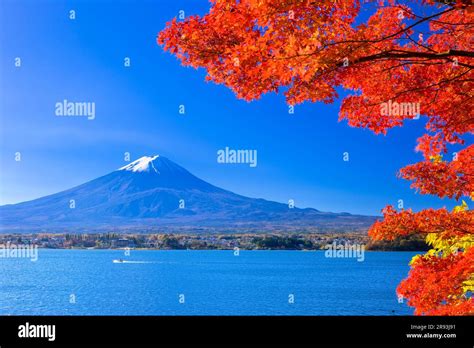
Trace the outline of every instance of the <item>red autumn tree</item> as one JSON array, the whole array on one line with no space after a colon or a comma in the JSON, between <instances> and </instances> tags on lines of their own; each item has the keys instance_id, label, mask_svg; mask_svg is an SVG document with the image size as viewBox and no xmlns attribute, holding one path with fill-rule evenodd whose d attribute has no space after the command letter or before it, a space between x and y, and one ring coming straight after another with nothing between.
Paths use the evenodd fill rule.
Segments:
<instances>
[{"instance_id":1,"label":"red autumn tree","mask_svg":"<svg viewBox=\"0 0 474 348\"><path fill-rule=\"evenodd\" d=\"M411 186L421 193L456 199L474 199L474 146L465 143L467 137L474 132L473 100L474 74L474 13L471 1L453 0L386 1L330 0L213 0L209 13L203 16L192 16L182 21L172 20L158 36L158 43L181 60L184 65L207 69L206 79L230 87L240 99L253 100L268 92L283 92L289 104L293 105L307 101L331 103L338 97L336 88L341 87L353 93L343 99L339 119L346 119L350 126L368 128L378 134L385 134L390 128L403 125L405 121L421 116L426 119L426 134L419 138L417 148L425 159L400 170L400 176L413 182ZM397 289L398 294L406 298L417 314L456 315L474 313L474 215L463 200L453 211L428 209L418 212L407 210L398 211L389 205L383 210L384 219L375 223L368 232L373 239L392 239L413 234L426 234L427 241L433 248L427 254L413 258L409 275ZM447 159L448 145L459 144L464 148Z\"/></svg>"}]
</instances>

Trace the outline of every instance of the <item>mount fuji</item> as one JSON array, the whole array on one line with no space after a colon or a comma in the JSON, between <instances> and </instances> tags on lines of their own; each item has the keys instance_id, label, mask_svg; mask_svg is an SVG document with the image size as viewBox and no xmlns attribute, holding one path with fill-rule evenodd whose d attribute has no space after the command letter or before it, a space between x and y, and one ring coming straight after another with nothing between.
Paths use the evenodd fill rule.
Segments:
<instances>
[{"instance_id":1,"label":"mount fuji","mask_svg":"<svg viewBox=\"0 0 474 348\"><path fill-rule=\"evenodd\" d=\"M278 231L350 231L366 229L375 221L375 217L337 213L322 212L311 208L291 208L286 204L242 196L207 183L165 157L157 155L143 157L106 175L65 191L29 201L0 207L0 232L49 232L132 231L136 232L171 231L267 232Z\"/></svg>"}]
</instances>

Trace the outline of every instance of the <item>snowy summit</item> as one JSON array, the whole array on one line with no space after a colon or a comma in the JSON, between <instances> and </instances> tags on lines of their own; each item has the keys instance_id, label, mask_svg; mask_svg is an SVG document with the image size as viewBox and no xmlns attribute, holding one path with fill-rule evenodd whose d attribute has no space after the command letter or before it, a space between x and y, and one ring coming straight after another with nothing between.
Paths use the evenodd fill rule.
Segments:
<instances>
[{"instance_id":1,"label":"snowy summit","mask_svg":"<svg viewBox=\"0 0 474 348\"><path fill-rule=\"evenodd\" d=\"M154 167L153 161L157 159L160 155L157 155L153 156L144 156L134 161L129 164L118 169L119 170L123 170L135 172L148 172L153 171L159 174L158 170Z\"/></svg>"}]
</instances>

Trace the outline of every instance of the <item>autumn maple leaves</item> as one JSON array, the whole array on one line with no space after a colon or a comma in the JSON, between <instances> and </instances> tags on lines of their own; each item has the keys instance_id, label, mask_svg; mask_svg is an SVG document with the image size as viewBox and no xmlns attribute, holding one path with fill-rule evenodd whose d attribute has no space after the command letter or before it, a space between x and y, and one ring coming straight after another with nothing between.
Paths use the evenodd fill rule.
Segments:
<instances>
[{"instance_id":1,"label":"autumn maple leaves","mask_svg":"<svg viewBox=\"0 0 474 348\"><path fill-rule=\"evenodd\" d=\"M369 232L373 239L389 239L416 233L426 235L433 251L414 259L409 277L400 285L398 292L414 307L417 314L474 314L474 217L466 202L474 198L474 145L466 145L466 135L474 133L474 87L474 53L473 49L474 19L473 5L462 1L441 2L425 0L414 11L412 2L373 1L368 4L354 0L331 1L271 0L215 0L208 14L170 22L158 36L158 43L175 55L186 65L205 68L208 80L224 84L233 90L239 98L253 100L268 92L278 92L284 88L288 103L293 105L306 101L333 102L337 97L336 87L355 92L342 101L340 116L352 126L367 128L384 135L391 127L403 125L406 120L415 118L413 114L381 112L381 106L389 102L417 106L416 116L422 115L426 123L426 134L419 138L417 148L425 159L400 170L400 177L412 181L412 187L420 193L457 199L459 204L453 211L429 209L419 212L408 210L397 211L391 206L384 208L384 220L376 223ZM465 147L455 153L449 153L449 147L455 144ZM360 15L362 9L372 13L365 21Z\"/></svg>"}]
</instances>

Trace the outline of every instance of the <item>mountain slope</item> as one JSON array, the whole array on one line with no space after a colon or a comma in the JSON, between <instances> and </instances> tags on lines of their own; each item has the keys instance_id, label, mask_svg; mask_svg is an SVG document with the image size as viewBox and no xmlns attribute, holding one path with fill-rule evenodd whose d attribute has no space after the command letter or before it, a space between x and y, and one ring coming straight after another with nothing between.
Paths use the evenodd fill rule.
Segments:
<instances>
[{"instance_id":1,"label":"mountain slope","mask_svg":"<svg viewBox=\"0 0 474 348\"><path fill-rule=\"evenodd\" d=\"M252 229L260 231L287 230L291 229L366 228L374 221L373 217L359 216L347 214L322 213L315 209L290 208L285 204L259 199L245 197L212 185L196 177L182 167L162 156L145 156L115 171L71 189L23 203L0 206L0 230L4 232L11 231L44 231L129 230L143 231L162 230L166 227L183 230L216 228L237 229Z\"/></svg>"}]
</instances>

